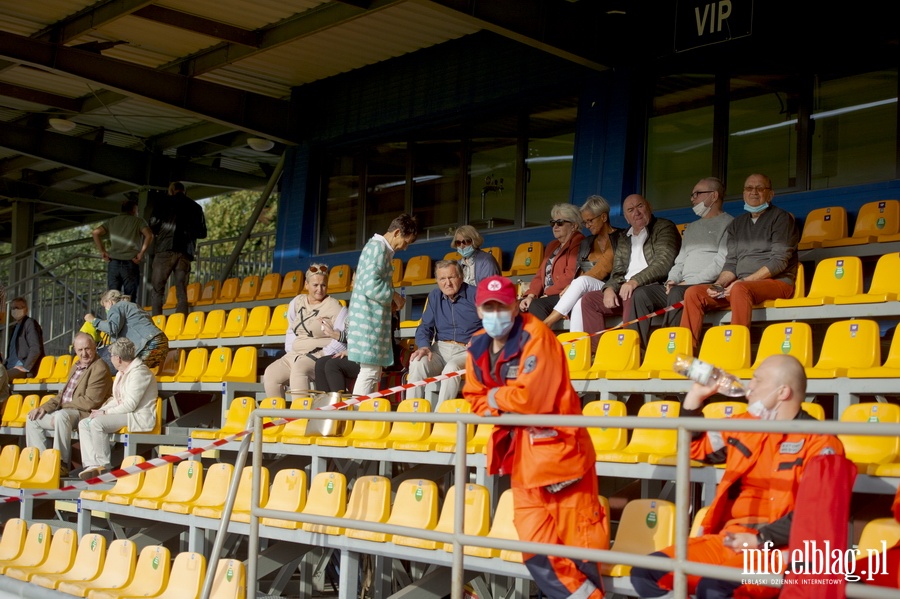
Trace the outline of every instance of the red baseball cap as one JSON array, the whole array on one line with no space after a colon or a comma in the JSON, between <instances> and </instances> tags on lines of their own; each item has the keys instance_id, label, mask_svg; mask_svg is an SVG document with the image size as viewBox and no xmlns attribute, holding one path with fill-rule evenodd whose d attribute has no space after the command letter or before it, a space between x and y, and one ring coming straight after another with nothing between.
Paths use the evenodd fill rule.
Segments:
<instances>
[{"instance_id":1,"label":"red baseball cap","mask_svg":"<svg viewBox=\"0 0 900 599\"><path fill-rule=\"evenodd\" d=\"M500 276L491 276L481 281L478 285L476 294L475 305L480 306L490 301L496 301L505 305L510 305L515 303L517 296L514 284L507 278Z\"/></svg>"}]
</instances>

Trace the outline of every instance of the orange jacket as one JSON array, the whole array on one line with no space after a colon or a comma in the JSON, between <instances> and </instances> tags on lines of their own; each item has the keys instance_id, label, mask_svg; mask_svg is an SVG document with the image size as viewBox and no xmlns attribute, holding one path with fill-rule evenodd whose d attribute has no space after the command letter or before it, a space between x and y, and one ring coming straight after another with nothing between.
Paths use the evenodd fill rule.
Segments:
<instances>
[{"instance_id":1,"label":"orange jacket","mask_svg":"<svg viewBox=\"0 0 900 599\"><path fill-rule=\"evenodd\" d=\"M810 459L815 456L832 454L843 455L844 451L841 442L833 435L798 434L790 433L783 436L777 457L773 455L770 490L771 495L767 513L759 513L758 517L769 523L764 525L754 525L763 541L771 541L777 546L787 545L799 482ZM712 462L720 462L724 451L726 468L724 475L717 488L715 497L702 523L703 534L715 534L720 532L731 517L731 507L740 490L742 477L755 465L763 450L765 437L778 433L708 432L694 439L691 446L691 458ZM812 419L802 409L795 418L801 420ZM755 419L752 415L744 413L733 418Z\"/></svg>"},{"instance_id":2,"label":"orange jacket","mask_svg":"<svg viewBox=\"0 0 900 599\"><path fill-rule=\"evenodd\" d=\"M481 415L498 415L504 413L531 414L581 414L581 402L570 382L566 358L562 346L551 331L536 317L524 312L516 318L506 343L492 370L489 355L492 338L482 330L473 335L467 355L466 380L462 395L472 404L474 412ZM544 428L496 427L488 446L488 473L512 474L511 483L514 487L535 488L579 478L595 467L595 454L586 428Z\"/></svg>"}]
</instances>

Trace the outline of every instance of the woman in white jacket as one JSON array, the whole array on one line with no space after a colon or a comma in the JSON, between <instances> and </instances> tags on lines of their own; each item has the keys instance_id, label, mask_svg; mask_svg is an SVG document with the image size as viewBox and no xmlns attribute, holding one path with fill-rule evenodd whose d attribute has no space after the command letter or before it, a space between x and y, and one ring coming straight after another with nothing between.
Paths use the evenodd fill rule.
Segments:
<instances>
[{"instance_id":1,"label":"woman in white jacket","mask_svg":"<svg viewBox=\"0 0 900 599\"><path fill-rule=\"evenodd\" d=\"M110 469L111 445L109 435L127 425L130 433L151 431L156 423L156 403L158 388L156 379L148 367L135 357L135 345L128 338L120 337L110 347L111 360L117 371L113 387L113 396L79 423L79 436L84 467L78 475L84 480L98 476Z\"/></svg>"}]
</instances>

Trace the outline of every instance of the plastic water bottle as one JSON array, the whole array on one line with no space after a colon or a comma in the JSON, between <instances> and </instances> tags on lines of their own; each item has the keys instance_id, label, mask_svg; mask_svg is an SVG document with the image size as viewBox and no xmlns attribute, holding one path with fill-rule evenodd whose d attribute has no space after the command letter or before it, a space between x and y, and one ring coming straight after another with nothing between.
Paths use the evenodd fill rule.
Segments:
<instances>
[{"instance_id":1,"label":"plastic water bottle","mask_svg":"<svg viewBox=\"0 0 900 599\"><path fill-rule=\"evenodd\" d=\"M676 357L672 370L702 385L708 385L714 382L718 384L718 392L723 395L731 397L740 397L745 395L746 390L739 378L713 365L690 356L681 354Z\"/></svg>"}]
</instances>

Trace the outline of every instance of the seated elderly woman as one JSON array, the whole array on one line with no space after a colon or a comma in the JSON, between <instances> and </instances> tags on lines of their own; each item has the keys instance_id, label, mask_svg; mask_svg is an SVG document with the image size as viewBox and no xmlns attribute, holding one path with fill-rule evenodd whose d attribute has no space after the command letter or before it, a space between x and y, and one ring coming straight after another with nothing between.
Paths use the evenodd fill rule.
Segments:
<instances>
[{"instance_id":1,"label":"seated elderly woman","mask_svg":"<svg viewBox=\"0 0 900 599\"><path fill-rule=\"evenodd\" d=\"M602 196L592 194L580 208L582 219L592 235L582 239L579 250L578 277L562 292L559 300L551 313L543 320L546 325L551 326L569 314L575 304L586 292L601 290L612 269L614 254L621 232L611 226L609 218L610 206ZM580 318L580 310L572 318Z\"/></svg>"},{"instance_id":2,"label":"seated elderly woman","mask_svg":"<svg viewBox=\"0 0 900 599\"><path fill-rule=\"evenodd\" d=\"M153 431L157 420L156 403L158 392L157 381L150 369L136 356L135 346L128 338L120 337L110 345L110 357L117 372L112 389L112 396L97 409L91 411L90 415L80 421L78 426L83 468L79 474L83 481L97 476L110 469L111 446L109 436L127 425L130 433Z\"/></svg>"},{"instance_id":3,"label":"seated elderly woman","mask_svg":"<svg viewBox=\"0 0 900 599\"><path fill-rule=\"evenodd\" d=\"M559 300L560 293L571 284L578 268L579 248L584 236L581 232L582 217L575 205L568 203L559 203L552 206L550 223L555 239L548 244L544 253L544 258L519 305L521 311L529 312L536 317L543 320L548 316Z\"/></svg>"},{"instance_id":4,"label":"seated elderly woman","mask_svg":"<svg viewBox=\"0 0 900 599\"><path fill-rule=\"evenodd\" d=\"M306 272L305 281L306 294L297 295L290 303L288 309L288 326L285 338L286 354L268 366L263 377L264 388L268 397L284 397L284 383L289 383L289 391L310 390L310 379L314 377L316 360L346 350L346 335L344 326L348 310L327 293L328 267L323 264L312 264Z\"/></svg>"},{"instance_id":5,"label":"seated elderly woman","mask_svg":"<svg viewBox=\"0 0 900 599\"><path fill-rule=\"evenodd\" d=\"M163 362L168 351L168 339L163 331L155 325L150 315L138 305L130 301L119 290L111 289L101 295L100 302L106 313L106 320L101 319L90 313L84 315L84 320L97 330L108 334L113 342L119 338L127 338L134 344L136 355L148 368L153 368ZM109 364L111 363L107 353L101 349L100 356Z\"/></svg>"},{"instance_id":6,"label":"seated elderly woman","mask_svg":"<svg viewBox=\"0 0 900 599\"><path fill-rule=\"evenodd\" d=\"M478 282L485 278L501 274L501 270L494 257L490 254L480 250L484 240L476 228L470 225L462 225L456 229L451 246L457 250L461 257L458 261L463 271L463 279L468 285L477 286Z\"/></svg>"}]
</instances>

